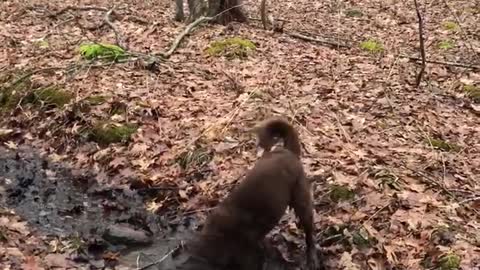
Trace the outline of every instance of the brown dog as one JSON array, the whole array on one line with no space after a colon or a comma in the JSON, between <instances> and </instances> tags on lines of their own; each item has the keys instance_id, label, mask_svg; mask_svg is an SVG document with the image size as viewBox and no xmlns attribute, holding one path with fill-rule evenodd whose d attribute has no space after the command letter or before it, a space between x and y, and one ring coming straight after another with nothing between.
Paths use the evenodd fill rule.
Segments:
<instances>
[{"instance_id":1,"label":"brown dog","mask_svg":"<svg viewBox=\"0 0 480 270\"><path fill-rule=\"evenodd\" d=\"M186 267L182 269L234 269L249 270L262 269L263 260L261 247L261 243L266 235L280 220L288 206L293 208L305 233L307 262L309 270L323 269L317 256L313 236L313 214L312 201L309 184L306 179L300 159L301 147L297 132L287 121L276 118L266 121L255 129L258 139L258 145L266 150L263 156L256 163L252 170L247 173L246 177L209 216L197 240L191 243L190 253L194 259L189 261L191 265L197 264L197 267ZM284 141L284 148L270 150L280 138Z\"/></svg>"}]
</instances>

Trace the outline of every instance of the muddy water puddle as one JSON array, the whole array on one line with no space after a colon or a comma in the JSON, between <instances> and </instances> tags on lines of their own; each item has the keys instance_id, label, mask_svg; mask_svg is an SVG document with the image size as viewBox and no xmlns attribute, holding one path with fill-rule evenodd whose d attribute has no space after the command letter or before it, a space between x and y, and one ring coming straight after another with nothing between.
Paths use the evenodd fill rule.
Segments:
<instances>
[{"instance_id":1,"label":"muddy water puddle","mask_svg":"<svg viewBox=\"0 0 480 270\"><path fill-rule=\"evenodd\" d=\"M100 186L93 180L93 176L73 176L69 169L39 156L32 149L22 148L12 151L0 147L0 207L12 210L24 220L28 222L28 226L50 239L59 238L67 239L72 238L81 239L85 244L84 252L77 254L71 258L76 264L96 268L103 268L110 265L101 258L101 254L109 251L120 254L118 261L121 265L117 269L135 269L157 261L189 236L192 229L183 225L173 230L170 222L145 210L143 202L144 198L134 191L127 189L104 188ZM169 257L163 262L168 264ZM156 269L152 267L147 269Z\"/></svg>"}]
</instances>

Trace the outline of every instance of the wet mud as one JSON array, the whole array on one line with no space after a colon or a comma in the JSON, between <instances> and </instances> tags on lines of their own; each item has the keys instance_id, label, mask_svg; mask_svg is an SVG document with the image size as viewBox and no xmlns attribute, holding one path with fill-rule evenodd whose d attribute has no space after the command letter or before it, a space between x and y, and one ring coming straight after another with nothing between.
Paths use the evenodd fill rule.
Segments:
<instances>
[{"instance_id":1,"label":"wet mud","mask_svg":"<svg viewBox=\"0 0 480 270\"><path fill-rule=\"evenodd\" d=\"M20 148L14 151L0 147L0 207L12 210L33 228L41 233L50 237L67 238L78 237L86 243L85 251L71 258L79 264L90 264L97 265L99 269L109 264L102 261L100 255L106 251L119 252L120 256L118 260L119 264L116 268L133 269L144 266L161 258L171 250L187 239L193 230L189 224L193 224L191 218L184 224L174 224L158 215L153 214L145 210L143 202L145 198L133 190L122 188L105 188L98 185L95 180L93 175L74 176L69 169L61 164L50 162L47 158L41 157L31 148Z\"/></svg>"}]
</instances>

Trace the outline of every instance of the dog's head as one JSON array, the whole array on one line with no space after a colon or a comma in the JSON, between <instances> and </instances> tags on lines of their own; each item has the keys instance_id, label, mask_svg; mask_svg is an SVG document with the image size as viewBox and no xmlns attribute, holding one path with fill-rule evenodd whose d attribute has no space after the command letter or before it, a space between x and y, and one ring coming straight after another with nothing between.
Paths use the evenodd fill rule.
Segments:
<instances>
[{"instance_id":1,"label":"dog's head","mask_svg":"<svg viewBox=\"0 0 480 270\"><path fill-rule=\"evenodd\" d=\"M269 130L265 129L262 125L261 125L254 127L252 130L256 137L257 157L261 157L264 153L265 152L270 152L276 148L279 147L283 147L284 145L284 141L280 135L281 134L272 134Z\"/></svg>"}]
</instances>

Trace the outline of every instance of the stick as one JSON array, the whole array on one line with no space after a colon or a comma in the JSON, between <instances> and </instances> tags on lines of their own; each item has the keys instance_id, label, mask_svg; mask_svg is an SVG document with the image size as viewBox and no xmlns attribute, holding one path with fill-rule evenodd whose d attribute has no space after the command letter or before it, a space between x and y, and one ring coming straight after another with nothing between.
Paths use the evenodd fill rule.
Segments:
<instances>
[{"instance_id":1,"label":"stick","mask_svg":"<svg viewBox=\"0 0 480 270\"><path fill-rule=\"evenodd\" d=\"M164 58L169 58L174 52L176 50L183 39L186 36L192 31L192 29L204 22L209 21L213 19L213 17L207 17L201 16L193 22L188 25L175 39L170 48L167 52L163 53L159 53L153 54L159 56L160 56Z\"/></svg>"},{"instance_id":2,"label":"stick","mask_svg":"<svg viewBox=\"0 0 480 270\"><path fill-rule=\"evenodd\" d=\"M349 48L351 47L345 44L342 44L331 41L315 38L300 34L301 33L285 33L288 35L292 37L301 39L303 40L315 42L332 47L343 48Z\"/></svg>"},{"instance_id":3,"label":"stick","mask_svg":"<svg viewBox=\"0 0 480 270\"><path fill-rule=\"evenodd\" d=\"M480 200L480 196L476 197L474 197L462 200L463 201L461 201L457 203L462 204L467 203L472 201L476 201Z\"/></svg>"},{"instance_id":4,"label":"stick","mask_svg":"<svg viewBox=\"0 0 480 270\"><path fill-rule=\"evenodd\" d=\"M467 64L455 62L442 61L430 60L426 60L426 63L437 64L439 65L450 66L465 68L469 69L480 70L480 66L477 66L473 64ZM400 56L403 58L407 58L413 61L422 61L422 59L417 57L409 56Z\"/></svg>"},{"instance_id":5,"label":"stick","mask_svg":"<svg viewBox=\"0 0 480 270\"><path fill-rule=\"evenodd\" d=\"M418 19L419 31L420 52L421 56L421 68L419 72L416 77L416 87L419 87L420 84L425 70L426 64L425 48L424 44L423 29L423 20L419 10L417 0L414 0L415 8Z\"/></svg>"},{"instance_id":6,"label":"stick","mask_svg":"<svg viewBox=\"0 0 480 270\"><path fill-rule=\"evenodd\" d=\"M145 266L140 268L136 268L139 270L144 270L150 267L160 263L162 262L169 256L176 251L182 247L182 245L179 245L173 249L166 254L161 258L160 259Z\"/></svg>"},{"instance_id":7,"label":"stick","mask_svg":"<svg viewBox=\"0 0 480 270\"><path fill-rule=\"evenodd\" d=\"M106 25L107 25L111 28L115 35L116 43L118 46L125 50L128 50L127 46L124 44L118 30L116 28L113 24L110 18L111 15L115 8L115 6L113 7L105 13L104 20Z\"/></svg>"}]
</instances>

